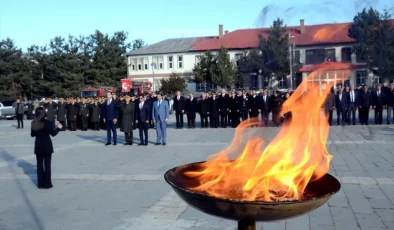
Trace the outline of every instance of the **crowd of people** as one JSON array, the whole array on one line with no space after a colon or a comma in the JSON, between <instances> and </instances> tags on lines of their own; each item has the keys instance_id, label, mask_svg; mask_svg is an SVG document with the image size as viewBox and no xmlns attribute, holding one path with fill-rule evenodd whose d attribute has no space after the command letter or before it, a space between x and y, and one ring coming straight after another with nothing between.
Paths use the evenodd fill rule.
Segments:
<instances>
[{"instance_id":1,"label":"crowd of people","mask_svg":"<svg viewBox=\"0 0 394 230\"><path fill-rule=\"evenodd\" d=\"M133 130L138 128L140 139L139 146L148 146L148 129L156 126L156 145L166 145L166 130L170 112L169 100L165 95L158 93L154 96L146 95L117 97L114 93L109 92L106 98L60 98L57 103L50 98L40 103L29 102L27 112L29 117L35 117L32 123L31 136L36 138L34 150L37 158L37 165L38 187L45 189L52 188L51 178L51 156L53 149L50 136L55 136L62 130L68 129L74 132L78 128L84 131L89 129L98 130L105 127L107 131L107 145L117 145L117 127L125 134L125 145L133 145ZM269 116L272 112L272 124L277 127L291 118L291 112L283 115L280 114L282 104L291 96L292 92L288 91L283 94L277 89L269 97L267 88L258 93L254 89L249 92L232 90L228 95L224 89L218 93L212 92L203 94L197 99L192 93L184 97L179 91L174 98L173 108L176 118L176 128L181 130L184 126L184 116L186 115L188 128L196 128L196 114L200 115L200 128L236 127L243 121L250 118L259 118L265 126L270 122ZM327 115L329 124L332 125L333 113L337 112L337 125L356 124L356 111L361 125L369 125L369 112L372 108L375 113L375 124L383 124L383 112L386 108L387 114L386 120L387 124L394 123L392 119L394 103L394 83L390 87L386 84L382 85L378 84L373 88L363 86L357 89L349 86L333 88L322 106ZM16 112L19 124L23 110L23 104L17 99ZM56 120L60 122L56 128L54 124Z\"/></svg>"},{"instance_id":2,"label":"crowd of people","mask_svg":"<svg viewBox=\"0 0 394 230\"><path fill-rule=\"evenodd\" d=\"M263 89L258 93L255 89L249 92L232 90L229 94L223 89L219 92L205 92L198 98L191 94L184 96L178 91L173 99L172 108L176 118L176 129L186 128L196 128L196 120L199 113L200 128L237 127L241 122L250 118L259 118L264 125L279 126L291 118L291 114L280 115L282 104L293 94L290 90L284 93L276 89L272 95L268 95L268 89ZM337 117L337 125L354 124L369 125L369 110L373 109L375 113L375 124L383 124L383 111L386 110L386 123L390 125L393 121L394 89L394 83L390 87L386 84L379 84L374 87L363 86L357 89L350 86L341 87L340 85L336 88L336 92L332 91L327 98L324 108L327 113L330 125L333 125L333 115L335 110ZM100 97L96 98L60 98L56 104L50 97L40 102L28 102L27 116L32 117L32 111L39 106L45 107L46 119L52 122L59 121L63 126L64 131L67 127L71 132L79 129L83 131L106 129L102 109L108 98ZM143 101L147 104L148 128L154 128L153 104L157 99L157 95L130 95L130 102L136 106L142 101L138 98L143 97ZM122 127L123 107L126 102L126 97L122 96L118 97L114 92L110 97L114 100L118 115L117 129ZM170 98L162 95L163 100L169 104ZM138 124L133 120L133 130L138 129ZM132 119L136 118L135 113ZM138 112L135 108L134 113Z\"/></svg>"}]
</instances>

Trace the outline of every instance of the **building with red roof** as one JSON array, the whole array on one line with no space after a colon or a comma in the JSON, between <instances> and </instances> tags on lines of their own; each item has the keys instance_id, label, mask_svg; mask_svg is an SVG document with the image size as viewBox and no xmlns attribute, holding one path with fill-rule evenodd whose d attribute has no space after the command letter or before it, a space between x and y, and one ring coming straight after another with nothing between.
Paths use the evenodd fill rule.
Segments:
<instances>
[{"instance_id":1,"label":"building with red roof","mask_svg":"<svg viewBox=\"0 0 394 230\"><path fill-rule=\"evenodd\" d=\"M230 57L236 62L245 54L243 52L256 48L259 42L258 36L268 37L270 32L270 28L243 29L236 30L231 32L223 31L223 25L219 25L218 35L205 37L170 39L127 53L129 67L128 72L131 79L136 80L153 82L157 90L160 86L160 79L167 77L174 72L184 75L190 75L194 66L198 61L198 57L209 50L215 53L219 50L222 45L228 49ZM356 85L380 83L380 78L372 75L366 68L362 58L352 52L352 47L355 41L347 35L351 23L343 23L312 25L305 25L304 20L300 20L300 25L286 27L289 34L289 42L290 46L295 48L293 52L289 52L289 58L303 67L299 70L295 70L292 78L289 72L288 78L274 83L274 87L286 88L290 87L289 83L292 82L297 85L314 69L313 66L327 61L335 62L350 63L352 70L352 74L349 80L341 82L343 85L347 84ZM260 89L267 86L268 82L266 76L261 76L257 73L251 73L248 88L253 88ZM190 84L188 91L216 90L216 86L212 84L204 85L196 85Z\"/></svg>"}]
</instances>

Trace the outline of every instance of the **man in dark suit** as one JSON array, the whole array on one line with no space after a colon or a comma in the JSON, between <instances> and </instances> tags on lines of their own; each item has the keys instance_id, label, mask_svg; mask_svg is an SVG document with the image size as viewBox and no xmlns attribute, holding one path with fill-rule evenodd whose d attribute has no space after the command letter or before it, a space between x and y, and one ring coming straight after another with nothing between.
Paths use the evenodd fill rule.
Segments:
<instances>
[{"instance_id":1,"label":"man in dark suit","mask_svg":"<svg viewBox=\"0 0 394 230\"><path fill-rule=\"evenodd\" d=\"M349 126L352 121L353 126L354 125L356 125L356 113L358 106L358 104L359 96L357 91L355 91L353 86L351 86L349 92L347 93L349 105L349 110L347 114L348 118L347 119Z\"/></svg>"},{"instance_id":2,"label":"man in dark suit","mask_svg":"<svg viewBox=\"0 0 394 230\"><path fill-rule=\"evenodd\" d=\"M378 84L376 90L377 91L373 93L372 101L373 105L373 107L375 110L375 124L379 124L381 125L383 121L382 115L383 109L386 105L385 104L385 96L381 88L382 88L382 84Z\"/></svg>"},{"instance_id":3,"label":"man in dark suit","mask_svg":"<svg viewBox=\"0 0 394 230\"><path fill-rule=\"evenodd\" d=\"M366 85L364 85L360 94L359 101L359 113L360 121L361 125L368 125L369 119L369 110L371 109L372 105L372 98L371 93Z\"/></svg>"},{"instance_id":4,"label":"man in dark suit","mask_svg":"<svg viewBox=\"0 0 394 230\"><path fill-rule=\"evenodd\" d=\"M180 91L176 91L176 95L174 98L173 110L174 108L176 119L176 128L183 128L184 124L183 118L185 109L185 100L183 96L182 97Z\"/></svg>"},{"instance_id":5,"label":"man in dark suit","mask_svg":"<svg viewBox=\"0 0 394 230\"><path fill-rule=\"evenodd\" d=\"M259 105L260 103L259 111L261 114L261 119L265 126L268 126L269 120L270 106L270 102L267 89L264 89L262 92L262 94L259 100L260 100Z\"/></svg>"},{"instance_id":6,"label":"man in dark suit","mask_svg":"<svg viewBox=\"0 0 394 230\"><path fill-rule=\"evenodd\" d=\"M334 93L334 89L332 88L330 93L328 95L325 101L324 107L326 115L327 116L329 125L332 126L333 111L335 108L336 95Z\"/></svg>"},{"instance_id":7,"label":"man in dark suit","mask_svg":"<svg viewBox=\"0 0 394 230\"><path fill-rule=\"evenodd\" d=\"M221 94L218 98L218 103L220 115L220 124L222 128L227 128L228 123L228 119L229 101L229 97L226 93L226 90L224 89L221 90Z\"/></svg>"},{"instance_id":8,"label":"man in dark suit","mask_svg":"<svg viewBox=\"0 0 394 230\"><path fill-rule=\"evenodd\" d=\"M145 101L145 99L144 95L140 95L139 97L139 101L140 101L136 109L137 110L136 115L136 122L138 125L140 140L140 144L139 142L138 146L147 146L148 144L148 132L150 120L150 106L149 102Z\"/></svg>"},{"instance_id":9,"label":"man in dark suit","mask_svg":"<svg viewBox=\"0 0 394 230\"><path fill-rule=\"evenodd\" d=\"M347 94L343 93L343 89L341 88L340 88L336 97L335 103L337 111L337 125L341 124L340 123L341 117L342 115L342 125L345 125L346 117L346 111L348 110L349 106L349 104Z\"/></svg>"},{"instance_id":10,"label":"man in dark suit","mask_svg":"<svg viewBox=\"0 0 394 230\"><path fill-rule=\"evenodd\" d=\"M103 121L104 121L106 125L107 135L107 141L106 146L111 145L111 132L112 130L113 138L113 145L117 145L117 133L116 129L117 127L118 109L116 100L113 99L111 92L107 92L107 100L108 101L104 102L102 111L103 113Z\"/></svg>"},{"instance_id":11,"label":"man in dark suit","mask_svg":"<svg viewBox=\"0 0 394 230\"><path fill-rule=\"evenodd\" d=\"M23 122L24 108L24 104L20 102L20 101L19 97L16 101L15 106L15 112L18 124L18 125L17 129L24 128Z\"/></svg>"}]
</instances>

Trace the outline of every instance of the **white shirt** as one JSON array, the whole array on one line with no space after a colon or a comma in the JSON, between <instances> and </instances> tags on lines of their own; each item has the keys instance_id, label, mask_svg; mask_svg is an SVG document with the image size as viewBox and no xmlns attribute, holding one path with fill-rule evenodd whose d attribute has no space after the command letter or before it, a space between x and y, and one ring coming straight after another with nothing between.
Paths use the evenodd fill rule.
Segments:
<instances>
[{"instance_id":1,"label":"white shirt","mask_svg":"<svg viewBox=\"0 0 394 230\"><path fill-rule=\"evenodd\" d=\"M377 96L380 96L380 92L381 94L380 90L377 92Z\"/></svg>"},{"instance_id":2,"label":"white shirt","mask_svg":"<svg viewBox=\"0 0 394 230\"><path fill-rule=\"evenodd\" d=\"M350 91L350 98L352 104L355 100L354 93L354 92L355 91Z\"/></svg>"},{"instance_id":3,"label":"white shirt","mask_svg":"<svg viewBox=\"0 0 394 230\"><path fill-rule=\"evenodd\" d=\"M180 100L180 96L177 96L177 100Z\"/></svg>"},{"instance_id":4,"label":"white shirt","mask_svg":"<svg viewBox=\"0 0 394 230\"><path fill-rule=\"evenodd\" d=\"M160 107L162 100L161 100L159 101L158 102L158 107Z\"/></svg>"},{"instance_id":5,"label":"white shirt","mask_svg":"<svg viewBox=\"0 0 394 230\"><path fill-rule=\"evenodd\" d=\"M141 109L142 109L144 102L140 102L139 107Z\"/></svg>"},{"instance_id":6,"label":"white shirt","mask_svg":"<svg viewBox=\"0 0 394 230\"><path fill-rule=\"evenodd\" d=\"M110 105L112 101L113 100L109 100L107 105Z\"/></svg>"},{"instance_id":7,"label":"white shirt","mask_svg":"<svg viewBox=\"0 0 394 230\"><path fill-rule=\"evenodd\" d=\"M190 101L194 100L192 99L194 98L190 98Z\"/></svg>"},{"instance_id":8,"label":"white shirt","mask_svg":"<svg viewBox=\"0 0 394 230\"><path fill-rule=\"evenodd\" d=\"M266 102L266 95L263 96L264 102Z\"/></svg>"}]
</instances>

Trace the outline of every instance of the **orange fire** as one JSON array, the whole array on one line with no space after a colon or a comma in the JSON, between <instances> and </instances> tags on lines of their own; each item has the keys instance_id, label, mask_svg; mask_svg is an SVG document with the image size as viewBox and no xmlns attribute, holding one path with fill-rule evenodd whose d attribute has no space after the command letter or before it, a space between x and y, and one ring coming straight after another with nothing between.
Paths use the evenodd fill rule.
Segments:
<instances>
[{"instance_id":1,"label":"orange fire","mask_svg":"<svg viewBox=\"0 0 394 230\"><path fill-rule=\"evenodd\" d=\"M189 178L199 182L197 187L187 188L191 190L203 192L216 197L252 201L287 201L303 199L305 189L309 181L317 180L326 174L329 170L329 166L332 156L327 152L326 143L329 133L329 127L326 115L322 109L326 98L336 81L346 79L351 75L345 64L337 63L341 68L335 72L321 69L310 74L301 84L293 94L283 105L281 114L292 112L292 120L281 128L278 135L267 145L261 136L261 132L268 132L266 128L261 129L245 128L260 123L256 120L243 121L235 131L235 136L230 147L223 151L210 157L198 171L189 171L184 174ZM253 134L260 131L259 135Z\"/></svg>"}]
</instances>

